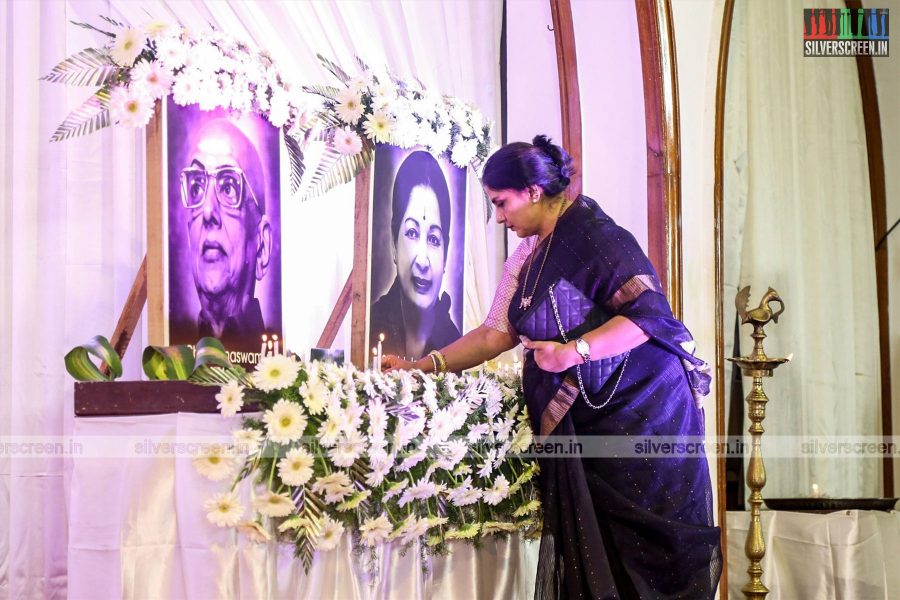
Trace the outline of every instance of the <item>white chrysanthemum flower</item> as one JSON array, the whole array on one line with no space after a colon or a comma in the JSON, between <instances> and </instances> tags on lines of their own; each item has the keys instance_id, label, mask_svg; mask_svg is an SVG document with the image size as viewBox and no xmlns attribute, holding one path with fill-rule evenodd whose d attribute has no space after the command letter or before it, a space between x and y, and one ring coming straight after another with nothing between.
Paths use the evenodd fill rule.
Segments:
<instances>
[{"instance_id":1,"label":"white chrysanthemum flower","mask_svg":"<svg viewBox=\"0 0 900 600\"><path fill-rule=\"evenodd\" d=\"M261 358L251 377L255 386L263 391L271 391L285 388L294 383L302 365L293 358L285 355L277 354Z\"/></svg>"},{"instance_id":2,"label":"white chrysanthemum flower","mask_svg":"<svg viewBox=\"0 0 900 600\"><path fill-rule=\"evenodd\" d=\"M307 424L307 419L300 405L282 398L269 410L264 413L263 420L266 424L269 438L274 442L284 444L297 440L302 436Z\"/></svg>"},{"instance_id":3,"label":"white chrysanthemum flower","mask_svg":"<svg viewBox=\"0 0 900 600\"><path fill-rule=\"evenodd\" d=\"M242 521L237 526L238 531L245 534L249 540L255 543L268 543L272 538L268 531L257 521Z\"/></svg>"},{"instance_id":4,"label":"white chrysanthemum flower","mask_svg":"<svg viewBox=\"0 0 900 600\"><path fill-rule=\"evenodd\" d=\"M422 416L408 419L404 418L400 418L394 436L394 444L399 448L403 448L411 441L420 435L424 429L426 424L426 419Z\"/></svg>"},{"instance_id":5,"label":"white chrysanthemum flower","mask_svg":"<svg viewBox=\"0 0 900 600\"><path fill-rule=\"evenodd\" d=\"M476 442L489 431L490 427L487 423L480 423L471 427L467 435L467 439L471 444Z\"/></svg>"},{"instance_id":6,"label":"white chrysanthemum flower","mask_svg":"<svg viewBox=\"0 0 900 600\"><path fill-rule=\"evenodd\" d=\"M423 478L404 490L398 502L400 506L404 506L413 500L421 500L431 498L443 490L443 486L440 486L425 478Z\"/></svg>"},{"instance_id":7,"label":"white chrysanthemum flower","mask_svg":"<svg viewBox=\"0 0 900 600\"><path fill-rule=\"evenodd\" d=\"M329 456L334 464L339 467L350 467L365 450L365 439L360 432L354 430L341 436L337 441L337 445L328 452Z\"/></svg>"},{"instance_id":8,"label":"white chrysanthemum flower","mask_svg":"<svg viewBox=\"0 0 900 600\"><path fill-rule=\"evenodd\" d=\"M322 527L316 542L316 549L322 551L326 551L334 549L338 544L344 532L344 527L342 523L333 520L329 517L325 516L322 522Z\"/></svg>"},{"instance_id":9,"label":"white chrysanthemum flower","mask_svg":"<svg viewBox=\"0 0 900 600\"><path fill-rule=\"evenodd\" d=\"M483 478L488 478L493 471L497 453L496 449L491 449L486 453L484 461L480 466L478 473L479 476Z\"/></svg>"},{"instance_id":10,"label":"white chrysanthemum flower","mask_svg":"<svg viewBox=\"0 0 900 600\"><path fill-rule=\"evenodd\" d=\"M217 444L213 444L208 447L203 455L194 458L193 463L195 468L200 475L212 481L222 481L232 475L234 468L234 462L230 454L230 450L223 445Z\"/></svg>"},{"instance_id":11,"label":"white chrysanthemum flower","mask_svg":"<svg viewBox=\"0 0 900 600\"><path fill-rule=\"evenodd\" d=\"M110 55L117 64L124 67L131 67L144 48L147 40L146 36L140 31L134 28L125 28L117 34L112 47L110 51Z\"/></svg>"},{"instance_id":12,"label":"white chrysanthemum flower","mask_svg":"<svg viewBox=\"0 0 900 600\"><path fill-rule=\"evenodd\" d=\"M508 496L509 490L509 483L505 476L501 474L496 479L493 485L489 488L483 491L483 498L486 503L492 505L496 505Z\"/></svg>"},{"instance_id":13,"label":"white chrysanthemum flower","mask_svg":"<svg viewBox=\"0 0 900 600\"><path fill-rule=\"evenodd\" d=\"M381 439L384 435L388 422L388 415L384 404L381 400L376 398L369 402L367 414L369 421L369 433L370 437Z\"/></svg>"},{"instance_id":14,"label":"white chrysanthemum flower","mask_svg":"<svg viewBox=\"0 0 900 600\"><path fill-rule=\"evenodd\" d=\"M286 122L290 115L290 111L288 95L276 87L271 97L268 118L269 122L276 127L281 128Z\"/></svg>"},{"instance_id":15,"label":"white chrysanthemum flower","mask_svg":"<svg viewBox=\"0 0 900 600\"><path fill-rule=\"evenodd\" d=\"M172 92L175 103L181 106L185 106L196 103L199 95L199 89L194 78L192 77L193 71L181 73L177 76L173 85Z\"/></svg>"},{"instance_id":16,"label":"white chrysanthemum flower","mask_svg":"<svg viewBox=\"0 0 900 600\"><path fill-rule=\"evenodd\" d=\"M289 486L298 486L303 485L311 479L313 472L314 457L304 448L293 448L286 453L285 457L278 462L278 472L279 476L284 483Z\"/></svg>"},{"instance_id":17,"label":"white chrysanthemum flower","mask_svg":"<svg viewBox=\"0 0 900 600\"><path fill-rule=\"evenodd\" d=\"M406 457L397 468L398 471L403 472L407 472L427 457L427 450L420 450Z\"/></svg>"},{"instance_id":18,"label":"white chrysanthemum flower","mask_svg":"<svg viewBox=\"0 0 900 600\"><path fill-rule=\"evenodd\" d=\"M153 113L154 100L141 89L118 86L111 91L109 102L110 117L112 121L125 126L142 127L147 125Z\"/></svg>"},{"instance_id":19,"label":"white chrysanthemum flower","mask_svg":"<svg viewBox=\"0 0 900 600\"><path fill-rule=\"evenodd\" d=\"M332 447L337 443L337 439L342 430L341 422L334 418L328 418L319 429L316 435L321 445L325 447Z\"/></svg>"},{"instance_id":20,"label":"white chrysanthemum flower","mask_svg":"<svg viewBox=\"0 0 900 600\"><path fill-rule=\"evenodd\" d=\"M327 401L329 397L329 392L323 381L317 376L310 372L310 378L299 387L299 392L303 403L309 413L313 415L321 414L325 409Z\"/></svg>"},{"instance_id":21,"label":"white chrysanthemum flower","mask_svg":"<svg viewBox=\"0 0 900 600\"><path fill-rule=\"evenodd\" d=\"M477 154L477 144L475 140L470 140L458 139L451 153L451 159L453 163L462 168L465 168L473 161Z\"/></svg>"},{"instance_id":22,"label":"white chrysanthemum flower","mask_svg":"<svg viewBox=\"0 0 900 600\"><path fill-rule=\"evenodd\" d=\"M163 67L159 62L142 60L138 62L130 72L131 82L131 86L140 88L149 96L154 99L162 98L168 94L172 86L173 78L170 72Z\"/></svg>"},{"instance_id":23,"label":"white chrysanthemum flower","mask_svg":"<svg viewBox=\"0 0 900 600\"><path fill-rule=\"evenodd\" d=\"M244 509L239 500L236 492L232 491L216 494L204 503L204 509L207 514L207 519L212 523L220 527L233 527L239 523L243 514Z\"/></svg>"},{"instance_id":24,"label":"white chrysanthemum flower","mask_svg":"<svg viewBox=\"0 0 900 600\"><path fill-rule=\"evenodd\" d=\"M366 479L366 484L372 487L380 486L384 478L390 470L393 465L393 457L389 455L382 449L378 449L369 453L369 463L371 470Z\"/></svg>"},{"instance_id":25,"label":"white chrysanthemum flower","mask_svg":"<svg viewBox=\"0 0 900 600\"><path fill-rule=\"evenodd\" d=\"M351 481L347 473L342 471L336 471L331 474L321 477L316 480L312 487L313 492L320 494L324 494L325 501L332 504L342 501L354 491Z\"/></svg>"},{"instance_id":26,"label":"white chrysanthemum flower","mask_svg":"<svg viewBox=\"0 0 900 600\"><path fill-rule=\"evenodd\" d=\"M439 448L441 455L436 463L437 467L449 471L455 468L458 463L463 459L468 451L468 446L463 439L455 439L447 443L442 444Z\"/></svg>"},{"instance_id":27,"label":"white chrysanthemum flower","mask_svg":"<svg viewBox=\"0 0 900 600\"><path fill-rule=\"evenodd\" d=\"M340 419L342 431L349 433L357 430L362 425L362 417L365 412L365 405L350 401L343 409L340 414Z\"/></svg>"},{"instance_id":28,"label":"white chrysanthemum flower","mask_svg":"<svg viewBox=\"0 0 900 600\"><path fill-rule=\"evenodd\" d=\"M350 125L355 125L363 114L364 108L359 94L348 87L343 90L339 91L336 97L336 101L335 110L342 121Z\"/></svg>"},{"instance_id":29,"label":"white chrysanthemum flower","mask_svg":"<svg viewBox=\"0 0 900 600\"><path fill-rule=\"evenodd\" d=\"M271 517L283 517L288 515L296 508L290 496L269 491L255 500L254 505L255 510L263 515Z\"/></svg>"},{"instance_id":30,"label":"white chrysanthemum flower","mask_svg":"<svg viewBox=\"0 0 900 600\"><path fill-rule=\"evenodd\" d=\"M229 417L233 416L239 412L243 406L243 392L244 388L238 384L234 379L221 387L220 392L215 395L215 398L218 402L217 407L223 416Z\"/></svg>"},{"instance_id":31,"label":"white chrysanthemum flower","mask_svg":"<svg viewBox=\"0 0 900 600\"><path fill-rule=\"evenodd\" d=\"M411 515L394 534L396 538L399 537L402 544L406 544L414 541L424 535L430 527L429 518L423 518L417 519Z\"/></svg>"},{"instance_id":32,"label":"white chrysanthemum flower","mask_svg":"<svg viewBox=\"0 0 900 600\"><path fill-rule=\"evenodd\" d=\"M343 155L354 155L359 153L362 149L362 140L358 134L348 127L344 127L335 131L333 139L334 146L339 153Z\"/></svg>"},{"instance_id":33,"label":"white chrysanthemum flower","mask_svg":"<svg viewBox=\"0 0 900 600\"><path fill-rule=\"evenodd\" d=\"M381 111L377 111L367 116L363 124L363 130L368 137L376 142L387 143L390 139L393 128L393 120L388 113Z\"/></svg>"},{"instance_id":34,"label":"white chrysanthemum flower","mask_svg":"<svg viewBox=\"0 0 900 600\"><path fill-rule=\"evenodd\" d=\"M495 435L495 439L502 442L509 438L514 423L513 419L506 418L501 420L496 420L491 424Z\"/></svg>"},{"instance_id":35,"label":"white chrysanthemum flower","mask_svg":"<svg viewBox=\"0 0 900 600\"><path fill-rule=\"evenodd\" d=\"M373 547L386 541L393 528L391 522L384 513L378 517L366 519L359 528L361 536L361 541L364 546Z\"/></svg>"},{"instance_id":36,"label":"white chrysanthemum flower","mask_svg":"<svg viewBox=\"0 0 900 600\"><path fill-rule=\"evenodd\" d=\"M235 449L238 453L245 454L253 454L259 451L263 436L262 432L256 429L246 428L247 429L236 430L232 432Z\"/></svg>"},{"instance_id":37,"label":"white chrysanthemum flower","mask_svg":"<svg viewBox=\"0 0 900 600\"><path fill-rule=\"evenodd\" d=\"M448 495L450 502L456 506L466 506L476 503L481 497L481 490L473 487L471 477L467 475L462 484L449 490Z\"/></svg>"},{"instance_id":38,"label":"white chrysanthemum flower","mask_svg":"<svg viewBox=\"0 0 900 600\"><path fill-rule=\"evenodd\" d=\"M184 66L188 53L187 46L176 36L171 36L167 35L158 40L157 45L157 59L168 69L173 71Z\"/></svg>"}]
</instances>

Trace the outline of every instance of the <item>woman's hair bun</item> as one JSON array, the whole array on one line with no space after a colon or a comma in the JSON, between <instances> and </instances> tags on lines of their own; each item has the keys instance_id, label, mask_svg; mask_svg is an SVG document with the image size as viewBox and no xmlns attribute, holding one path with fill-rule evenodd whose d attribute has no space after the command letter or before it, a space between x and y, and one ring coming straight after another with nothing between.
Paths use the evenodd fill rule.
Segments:
<instances>
[{"instance_id":1,"label":"woman's hair bun","mask_svg":"<svg viewBox=\"0 0 900 600\"><path fill-rule=\"evenodd\" d=\"M559 181L561 189L565 189L569 184L574 173L574 166L573 161L569 154L559 146L552 143L551 139L547 135L539 134L534 137L532 141L533 145L547 155L558 169L559 175Z\"/></svg>"}]
</instances>

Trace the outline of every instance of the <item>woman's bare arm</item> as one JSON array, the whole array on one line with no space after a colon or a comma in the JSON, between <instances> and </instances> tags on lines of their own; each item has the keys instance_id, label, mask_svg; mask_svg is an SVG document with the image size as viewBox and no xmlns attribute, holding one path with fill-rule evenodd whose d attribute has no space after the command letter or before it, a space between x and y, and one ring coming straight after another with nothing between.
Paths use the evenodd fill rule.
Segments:
<instances>
[{"instance_id":1,"label":"woman's bare arm","mask_svg":"<svg viewBox=\"0 0 900 600\"><path fill-rule=\"evenodd\" d=\"M479 365L518 345L519 341L515 336L482 325L440 350L446 361L448 371L462 371ZM404 360L394 355L386 355L383 359L382 370L405 369L418 369L424 372L432 372L434 368L432 359L427 355L414 362Z\"/></svg>"}]
</instances>

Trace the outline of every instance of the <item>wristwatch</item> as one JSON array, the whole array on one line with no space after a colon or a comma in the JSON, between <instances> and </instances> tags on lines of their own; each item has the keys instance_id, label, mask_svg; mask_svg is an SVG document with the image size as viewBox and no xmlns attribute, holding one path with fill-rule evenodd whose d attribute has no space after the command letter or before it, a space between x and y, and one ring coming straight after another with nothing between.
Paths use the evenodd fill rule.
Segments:
<instances>
[{"instance_id":1,"label":"wristwatch","mask_svg":"<svg viewBox=\"0 0 900 600\"><path fill-rule=\"evenodd\" d=\"M587 363L591 360L590 351L590 347L588 343L582 338L578 338L575 342L575 348L577 353L582 357L583 363Z\"/></svg>"}]
</instances>

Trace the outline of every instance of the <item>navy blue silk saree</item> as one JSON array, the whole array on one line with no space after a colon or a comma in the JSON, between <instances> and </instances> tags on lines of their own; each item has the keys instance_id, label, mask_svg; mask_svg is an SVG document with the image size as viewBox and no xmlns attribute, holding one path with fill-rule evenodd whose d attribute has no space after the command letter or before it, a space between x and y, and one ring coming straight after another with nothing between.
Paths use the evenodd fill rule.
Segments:
<instances>
[{"instance_id":1,"label":"navy blue silk saree","mask_svg":"<svg viewBox=\"0 0 900 600\"><path fill-rule=\"evenodd\" d=\"M713 524L711 484L705 454L662 456L604 452L596 442L616 436L632 436L636 440L702 439L704 429L703 413L695 399L709 393L709 376L703 371L704 363L693 355L693 340L684 325L673 316L651 264L631 234L614 223L593 200L582 196L560 216L530 311L520 308L522 279L509 307L509 320L519 333L533 339L562 341L557 325L533 317L534 307L547 303L550 286L575 288L597 308L591 311L591 327L617 314L629 318L651 338L610 364L610 372L582 367L586 380L579 386L574 368L560 374L539 370L529 351L524 360L523 387L535 433L544 441L578 439L582 451L539 458L544 519L536 591L536 599L576 598L619 599L682 598L696 600L714 597L721 569L720 532ZM554 295L560 312L571 314L570 295ZM532 260L540 265L547 247L547 239L536 250ZM582 396L582 387L590 397L591 408Z\"/></svg>"}]
</instances>

